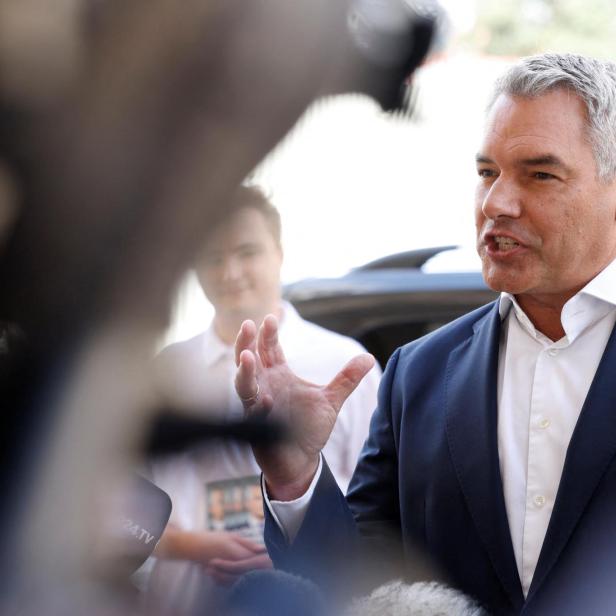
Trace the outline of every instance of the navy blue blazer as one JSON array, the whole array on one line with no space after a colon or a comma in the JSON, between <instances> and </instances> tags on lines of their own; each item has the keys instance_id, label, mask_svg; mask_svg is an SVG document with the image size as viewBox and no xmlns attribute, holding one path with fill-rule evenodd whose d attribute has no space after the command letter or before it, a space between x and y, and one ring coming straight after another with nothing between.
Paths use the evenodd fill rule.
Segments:
<instances>
[{"instance_id":1,"label":"navy blue blazer","mask_svg":"<svg viewBox=\"0 0 616 616\"><path fill-rule=\"evenodd\" d=\"M523 597L508 526L497 452L497 372L500 329L498 302L491 303L396 351L388 363L380 386L378 407L345 500L325 465L301 529L290 547L267 512L266 541L275 565L323 581L324 573L336 559L354 563L362 543L386 541L386 551L402 550L408 559L422 549L446 575L449 582L497 614L616 614L616 387L616 337L613 331L584 405L569 446L553 512L527 599Z\"/></svg>"}]
</instances>

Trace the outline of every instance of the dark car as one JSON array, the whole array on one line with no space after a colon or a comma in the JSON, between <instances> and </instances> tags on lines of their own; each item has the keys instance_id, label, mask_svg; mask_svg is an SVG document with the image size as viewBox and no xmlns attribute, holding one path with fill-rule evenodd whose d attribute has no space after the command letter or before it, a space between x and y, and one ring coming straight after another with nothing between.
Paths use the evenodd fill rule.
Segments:
<instances>
[{"instance_id":1,"label":"dark car","mask_svg":"<svg viewBox=\"0 0 616 616\"><path fill-rule=\"evenodd\" d=\"M365 346L383 366L391 354L398 346L423 335L470 311L495 299L498 295L486 286L479 271L453 271L437 272L425 271L425 265L437 255L457 249L451 246L404 252L382 258L352 270L342 277L334 278L305 279L285 286L284 295L293 304L303 317L327 328L353 337Z\"/></svg>"}]
</instances>

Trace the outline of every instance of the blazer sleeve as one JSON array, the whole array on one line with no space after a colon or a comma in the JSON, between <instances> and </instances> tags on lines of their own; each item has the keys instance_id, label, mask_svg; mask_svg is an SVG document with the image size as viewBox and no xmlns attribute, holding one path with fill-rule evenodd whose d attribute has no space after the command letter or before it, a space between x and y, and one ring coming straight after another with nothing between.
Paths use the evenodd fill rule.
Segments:
<instances>
[{"instance_id":1,"label":"blazer sleeve","mask_svg":"<svg viewBox=\"0 0 616 616\"><path fill-rule=\"evenodd\" d=\"M355 521L360 540L362 559L372 565L374 577L384 580L400 574L403 558L399 492L398 429L392 413L392 403L395 379L400 353L397 349L388 363L379 388L377 408L372 418L368 438L364 446L347 494L346 501Z\"/></svg>"},{"instance_id":2,"label":"blazer sleeve","mask_svg":"<svg viewBox=\"0 0 616 616\"><path fill-rule=\"evenodd\" d=\"M310 578L326 589L339 575L346 580L364 578L367 571L378 571L380 579L389 579L392 565L397 562L402 554L398 489L397 448L392 427L390 406L392 383L398 360L397 351L388 364L379 391L378 405L371 422L369 435L352 478L347 498L343 496L325 462L318 482L301 527L293 543L289 545L266 507L265 538L269 553L276 567Z\"/></svg>"}]
</instances>

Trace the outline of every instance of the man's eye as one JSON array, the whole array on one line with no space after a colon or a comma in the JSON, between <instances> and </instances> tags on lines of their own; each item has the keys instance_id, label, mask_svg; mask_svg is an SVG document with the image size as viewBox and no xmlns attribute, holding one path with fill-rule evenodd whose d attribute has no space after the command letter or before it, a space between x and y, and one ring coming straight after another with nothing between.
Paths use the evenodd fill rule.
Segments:
<instances>
[{"instance_id":1,"label":"man's eye","mask_svg":"<svg viewBox=\"0 0 616 616\"><path fill-rule=\"evenodd\" d=\"M494 170L490 169L482 168L484 169L478 169L477 172L480 178L491 178L496 176L496 172Z\"/></svg>"},{"instance_id":2,"label":"man's eye","mask_svg":"<svg viewBox=\"0 0 616 616\"><path fill-rule=\"evenodd\" d=\"M246 259L249 258L253 257L259 253L260 251L256 248L248 248L241 250L239 253L240 258Z\"/></svg>"},{"instance_id":3,"label":"man's eye","mask_svg":"<svg viewBox=\"0 0 616 616\"><path fill-rule=\"evenodd\" d=\"M221 265L223 261L222 257L218 255L205 255L203 259L204 264L210 267L216 267Z\"/></svg>"},{"instance_id":4,"label":"man's eye","mask_svg":"<svg viewBox=\"0 0 616 616\"><path fill-rule=\"evenodd\" d=\"M548 180L556 178L552 174L544 172L534 172L533 175L534 178L540 180Z\"/></svg>"}]
</instances>

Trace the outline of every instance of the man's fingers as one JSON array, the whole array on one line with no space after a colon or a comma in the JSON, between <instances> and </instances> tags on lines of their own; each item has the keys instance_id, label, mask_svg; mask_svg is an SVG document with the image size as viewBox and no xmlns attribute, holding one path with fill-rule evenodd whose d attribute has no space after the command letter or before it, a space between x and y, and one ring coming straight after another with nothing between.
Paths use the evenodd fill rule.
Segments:
<instances>
[{"instance_id":1,"label":"man's fingers","mask_svg":"<svg viewBox=\"0 0 616 616\"><path fill-rule=\"evenodd\" d=\"M285 362L285 358L284 353L278 339L278 322L275 316L269 314L264 320L259 330L257 341L257 350L262 363L266 367L282 364Z\"/></svg>"},{"instance_id":2,"label":"man's fingers","mask_svg":"<svg viewBox=\"0 0 616 616\"><path fill-rule=\"evenodd\" d=\"M255 554L260 554L266 552L266 547L264 544L258 543L254 541L240 535L235 535L234 540L243 547L251 551Z\"/></svg>"},{"instance_id":3,"label":"man's fingers","mask_svg":"<svg viewBox=\"0 0 616 616\"><path fill-rule=\"evenodd\" d=\"M252 351L248 350L243 350L239 356L239 364L235 379L235 387L238 395L246 410L257 404L259 397L259 388L256 376L257 374L257 362L256 357Z\"/></svg>"},{"instance_id":4,"label":"man's fingers","mask_svg":"<svg viewBox=\"0 0 616 616\"><path fill-rule=\"evenodd\" d=\"M267 553L266 553L239 560L212 559L208 564L208 570L219 573L229 575L240 575L246 572L257 569L271 569L273 565L271 560Z\"/></svg>"},{"instance_id":5,"label":"man's fingers","mask_svg":"<svg viewBox=\"0 0 616 616\"><path fill-rule=\"evenodd\" d=\"M256 352L256 347L257 329L255 323L251 319L243 322L239 332L238 333L235 344L235 360L236 366L239 366L240 360L240 355L242 351L247 349Z\"/></svg>"},{"instance_id":6,"label":"man's fingers","mask_svg":"<svg viewBox=\"0 0 616 616\"><path fill-rule=\"evenodd\" d=\"M328 398L334 407L339 410L344 402L357 386L366 374L371 370L375 363L375 358L371 355L366 353L355 357L346 364L343 368L325 388L325 393Z\"/></svg>"}]
</instances>

